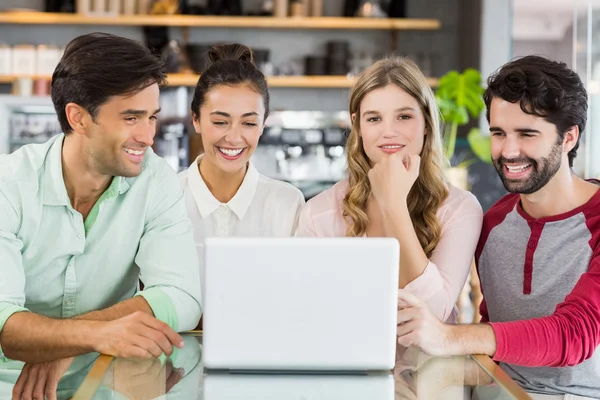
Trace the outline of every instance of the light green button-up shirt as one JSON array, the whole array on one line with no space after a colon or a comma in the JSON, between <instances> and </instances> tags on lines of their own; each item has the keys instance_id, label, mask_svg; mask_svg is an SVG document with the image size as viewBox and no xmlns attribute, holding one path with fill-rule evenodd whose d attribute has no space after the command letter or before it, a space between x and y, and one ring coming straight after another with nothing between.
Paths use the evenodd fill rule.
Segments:
<instances>
[{"instance_id":1,"label":"light green button-up shirt","mask_svg":"<svg viewBox=\"0 0 600 400\"><path fill-rule=\"evenodd\" d=\"M13 312L28 311L54 318L68 318L106 308L137 295L143 296L148 302L156 317L178 331L194 329L201 316L198 260L190 221L183 200L183 192L176 174L166 162L148 148L141 175L133 178L115 177L84 222L81 214L72 208L63 180L61 154L64 135L58 135L44 144L28 145L9 155L0 155L0 331ZM144 282L144 291L138 291L138 279ZM9 362L3 355L0 346L0 359Z\"/></svg>"}]
</instances>

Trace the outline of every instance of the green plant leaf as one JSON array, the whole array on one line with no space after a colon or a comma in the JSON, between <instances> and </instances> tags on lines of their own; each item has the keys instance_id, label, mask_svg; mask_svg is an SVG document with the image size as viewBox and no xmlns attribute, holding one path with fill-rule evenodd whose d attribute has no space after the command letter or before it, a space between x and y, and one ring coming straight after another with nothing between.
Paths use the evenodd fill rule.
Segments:
<instances>
[{"instance_id":1,"label":"green plant leaf","mask_svg":"<svg viewBox=\"0 0 600 400\"><path fill-rule=\"evenodd\" d=\"M477 70L473 68L468 68L464 70L463 75L467 81L479 86L481 80L481 76L478 70Z\"/></svg>"},{"instance_id":2,"label":"green plant leaf","mask_svg":"<svg viewBox=\"0 0 600 400\"><path fill-rule=\"evenodd\" d=\"M449 121L453 119L453 115L456 111L457 107L456 107L455 103L450 100L442 98L436 98L436 101L438 105L441 114L444 121Z\"/></svg>"},{"instance_id":3,"label":"green plant leaf","mask_svg":"<svg viewBox=\"0 0 600 400\"><path fill-rule=\"evenodd\" d=\"M458 71L450 71L441 77L438 83L438 86L437 91L443 91L448 88L452 87L456 81L457 81L460 75Z\"/></svg>"},{"instance_id":4,"label":"green plant leaf","mask_svg":"<svg viewBox=\"0 0 600 400\"><path fill-rule=\"evenodd\" d=\"M444 121L450 124L456 123L459 125L463 125L467 123L469 119L468 113L466 108L457 106L456 103L450 100L442 98L436 98L437 103Z\"/></svg>"},{"instance_id":5,"label":"green plant leaf","mask_svg":"<svg viewBox=\"0 0 600 400\"><path fill-rule=\"evenodd\" d=\"M443 119L448 129L445 138L445 153L449 159L454 155L457 127L468 123L470 118L477 119L485 107L482 95L484 91L481 85L481 75L476 69L470 68L465 70L461 73L457 71L450 71L441 77L435 93L438 106ZM477 146L481 146L477 141Z\"/></svg>"},{"instance_id":6,"label":"green plant leaf","mask_svg":"<svg viewBox=\"0 0 600 400\"><path fill-rule=\"evenodd\" d=\"M468 110L470 115L474 118L478 118L479 115L484 108L485 104L482 99L480 94L476 97L473 97L470 95L465 98L465 105Z\"/></svg>"},{"instance_id":7,"label":"green plant leaf","mask_svg":"<svg viewBox=\"0 0 600 400\"><path fill-rule=\"evenodd\" d=\"M472 128L469 132L467 136L467 140L474 154L482 161L488 164L492 164L491 156L490 141L490 137L482 135L478 128Z\"/></svg>"},{"instance_id":8,"label":"green plant leaf","mask_svg":"<svg viewBox=\"0 0 600 400\"><path fill-rule=\"evenodd\" d=\"M451 124L445 128L448 130L445 132L444 139L444 154L446 158L450 161L454 153L456 144L457 124Z\"/></svg>"},{"instance_id":9,"label":"green plant leaf","mask_svg":"<svg viewBox=\"0 0 600 400\"><path fill-rule=\"evenodd\" d=\"M484 103L482 98L483 90L480 84L481 78L480 73L474 69L468 69L461 73L454 71L450 71L441 78L436 93L436 98L445 102L442 115L446 114L445 120L450 123L467 124L468 118L465 122L464 116L467 112L474 118L478 117L484 107ZM450 107L449 103L454 103L454 107ZM448 111L455 109L452 113Z\"/></svg>"}]
</instances>

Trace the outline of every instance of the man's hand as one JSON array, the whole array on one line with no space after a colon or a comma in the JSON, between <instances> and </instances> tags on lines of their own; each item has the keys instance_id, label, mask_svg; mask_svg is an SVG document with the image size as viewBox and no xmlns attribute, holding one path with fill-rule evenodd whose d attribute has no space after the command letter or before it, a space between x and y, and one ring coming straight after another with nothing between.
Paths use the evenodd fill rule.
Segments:
<instances>
[{"instance_id":1,"label":"man's hand","mask_svg":"<svg viewBox=\"0 0 600 400\"><path fill-rule=\"evenodd\" d=\"M451 338L451 326L445 324L438 320L423 302L407 291L400 289L398 296L399 304L397 334L399 344L406 347L412 346L416 346L430 355L437 356L454 355L453 344Z\"/></svg>"},{"instance_id":2,"label":"man's hand","mask_svg":"<svg viewBox=\"0 0 600 400\"><path fill-rule=\"evenodd\" d=\"M104 354L122 358L138 358L149 359L159 357L163 354L170 356L173 351L173 346L183 348L184 343L182 337L165 323L143 312L136 312L122 318L108 322L101 322L93 338L95 351Z\"/></svg>"},{"instance_id":3,"label":"man's hand","mask_svg":"<svg viewBox=\"0 0 600 400\"><path fill-rule=\"evenodd\" d=\"M67 371L73 360L73 357L39 364L26 363L13 389L13 400L22 400L39 399L56 400L57 386L63 375Z\"/></svg>"}]
</instances>

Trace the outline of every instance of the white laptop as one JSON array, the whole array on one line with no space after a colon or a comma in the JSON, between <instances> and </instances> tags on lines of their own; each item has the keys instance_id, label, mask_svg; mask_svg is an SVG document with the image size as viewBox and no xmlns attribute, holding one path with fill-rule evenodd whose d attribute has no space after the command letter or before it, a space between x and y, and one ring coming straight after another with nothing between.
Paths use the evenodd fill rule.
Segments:
<instances>
[{"instance_id":1,"label":"white laptop","mask_svg":"<svg viewBox=\"0 0 600 400\"><path fill-rule=\"evenodd\" d=\"M203 400L246 400L250 399L271 400L296 400L300 399L313 400L321 399L366 400L395 400L394 379L391 372L359 375L306 375L254 374L210 373L203 375Z\"/></svg>"},{"instance_id":2,"label":"white laptop","mask_svg":"<svg viewBox=\"0 0 600 400\"><path fill-rule=\"evenodd\" d=\"M203 331L203 362L205 368L212 369L263 371L367 371L392 369L395 361L398 281L399 277L399 243L393 238L295 238L208 238L205 243L205 281Z\"/></svg>"}]
</instances>

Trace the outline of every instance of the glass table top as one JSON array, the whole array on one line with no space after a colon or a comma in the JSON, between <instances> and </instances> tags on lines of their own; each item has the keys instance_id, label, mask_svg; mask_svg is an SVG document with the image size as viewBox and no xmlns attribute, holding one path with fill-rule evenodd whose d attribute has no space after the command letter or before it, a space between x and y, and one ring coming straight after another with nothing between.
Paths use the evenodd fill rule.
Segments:
<instances>
[{"instance_id":1,"label":"glass table top","mask_svg":"<svg viewBox=\"0 0 600 400\"><path fill-rule=\"evenodd\" d=\"M363 374L298 374L288 373L258 374L217 372L204 369L202 365L202 334L185 334L185 348L176 350L172 357L145 361L136 361L100 356L91 366L72 399L181 399L228 400L246 399L309 400L334 399L354 400L435 399L498 399L528 399L527 395L487 356L472 356L445 358L431 357L414 348L398 348L396 367L393 371Z\"/></svg>"}]
</instances>

